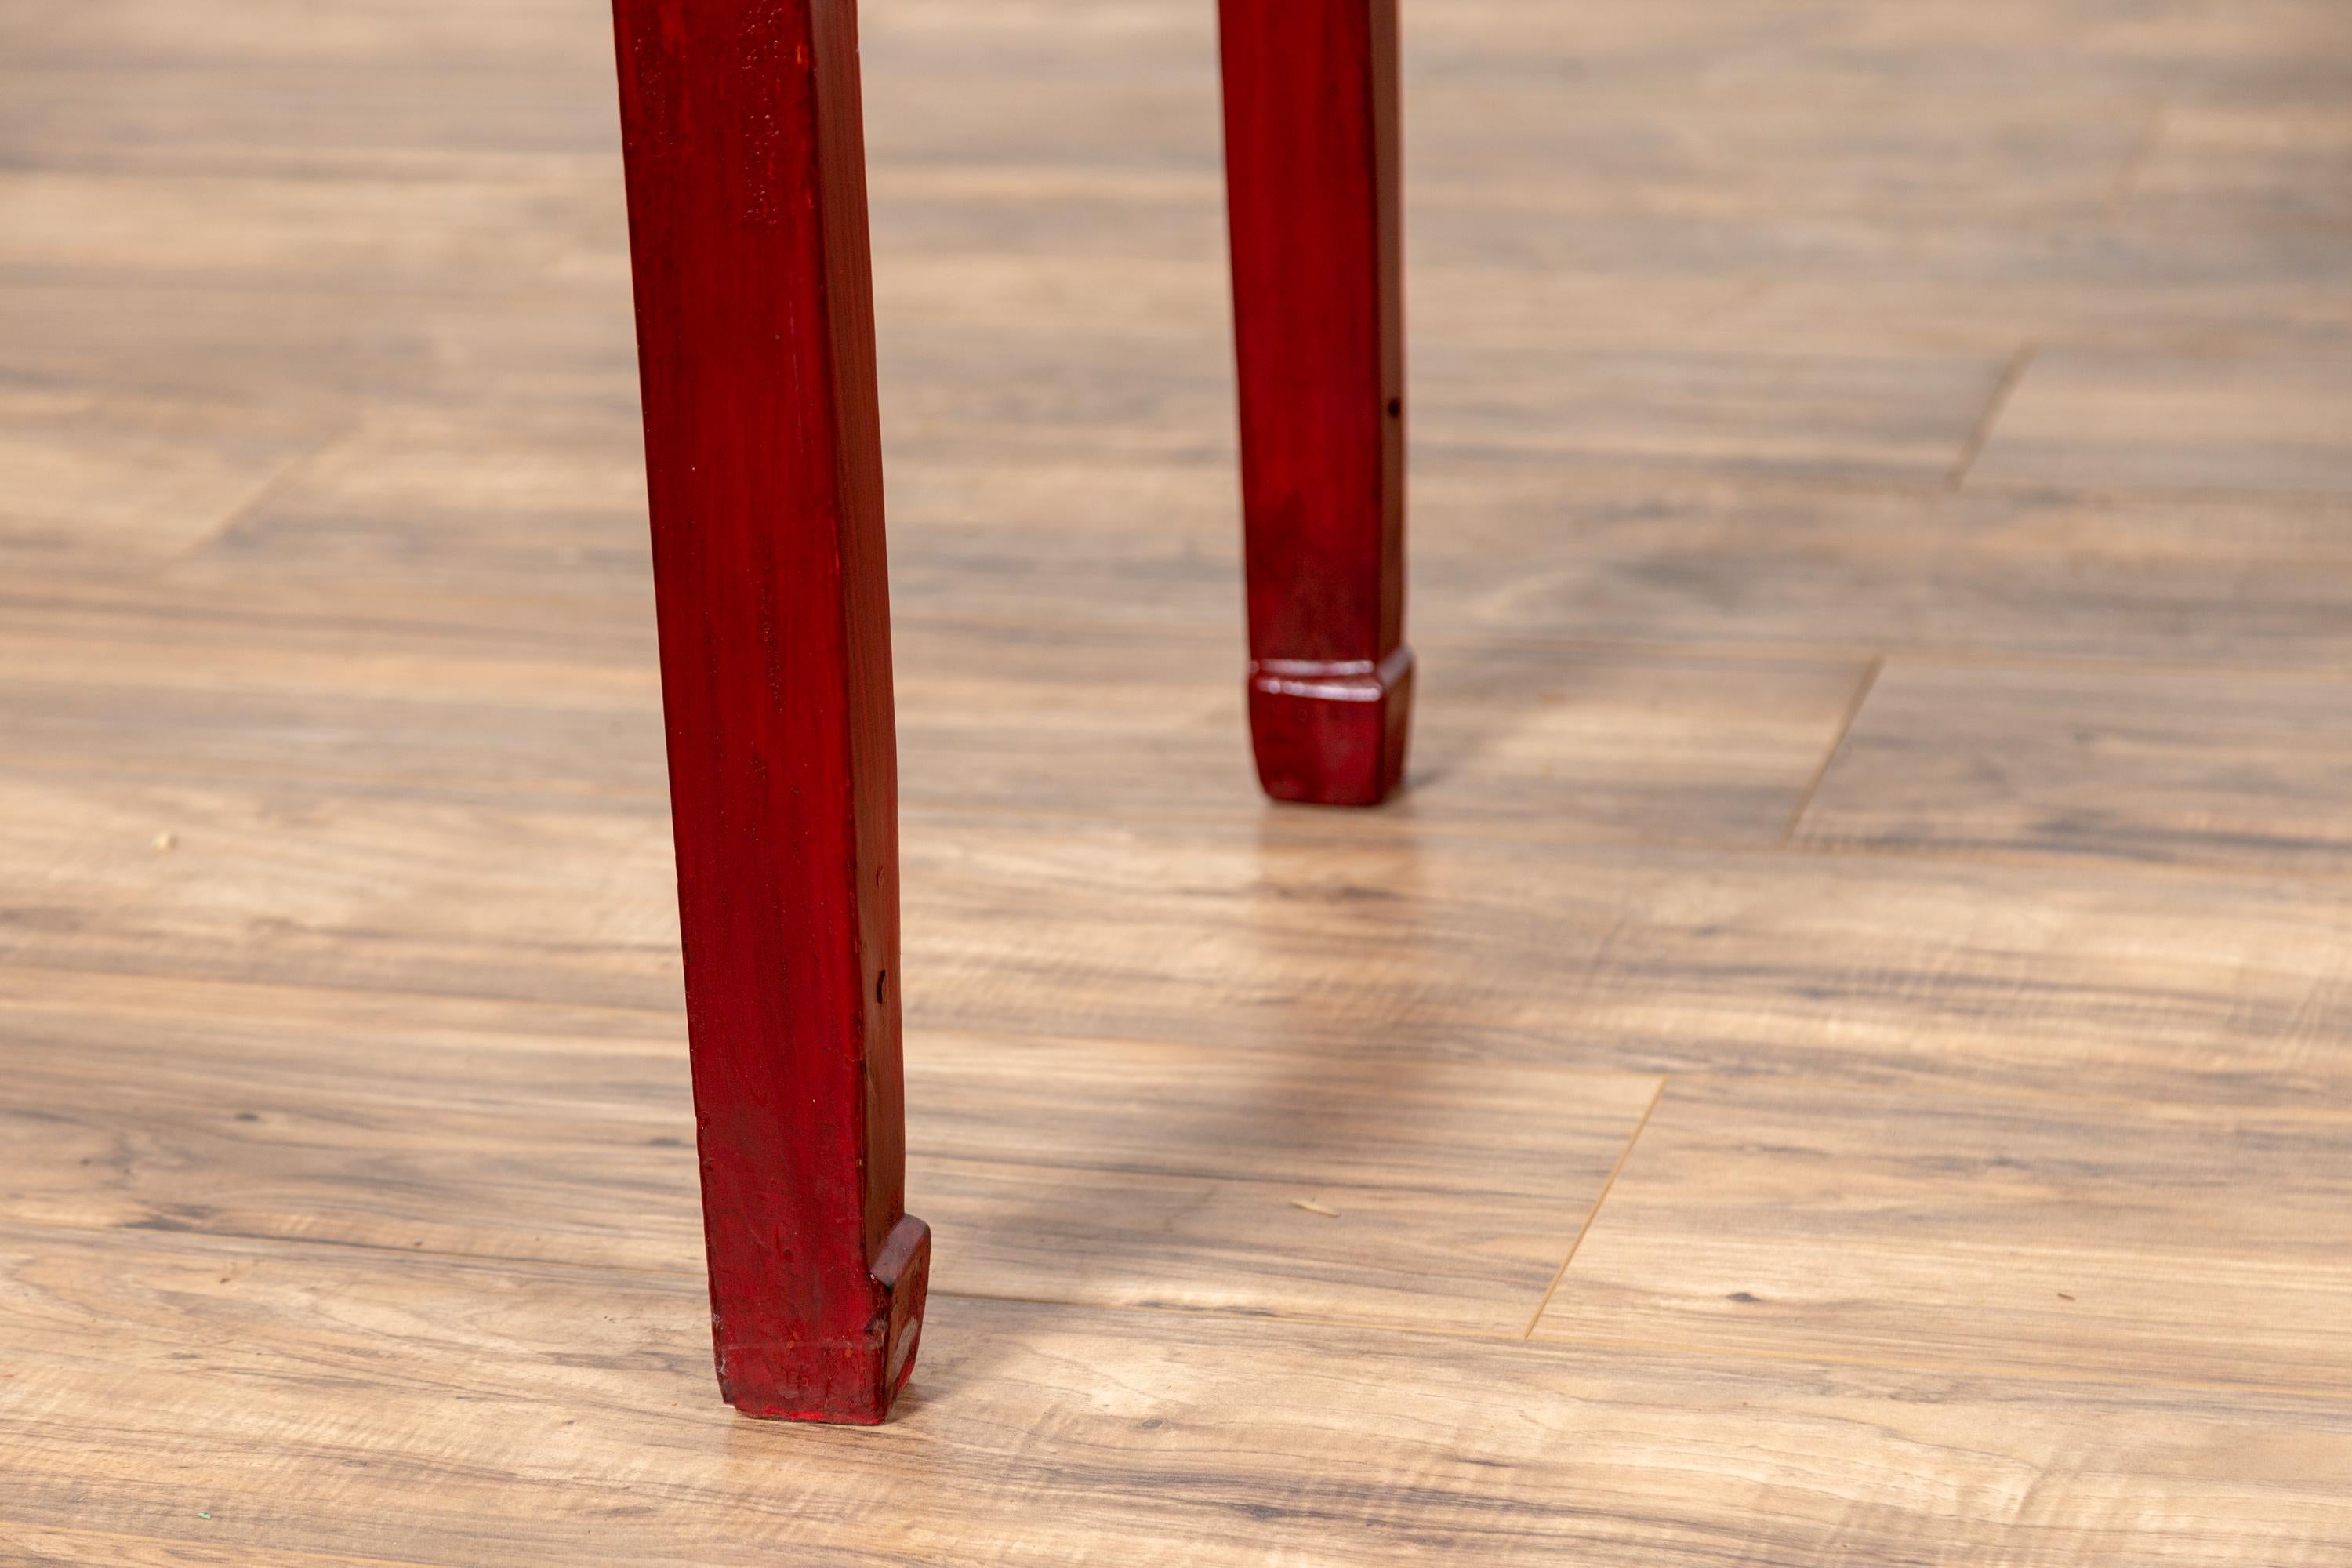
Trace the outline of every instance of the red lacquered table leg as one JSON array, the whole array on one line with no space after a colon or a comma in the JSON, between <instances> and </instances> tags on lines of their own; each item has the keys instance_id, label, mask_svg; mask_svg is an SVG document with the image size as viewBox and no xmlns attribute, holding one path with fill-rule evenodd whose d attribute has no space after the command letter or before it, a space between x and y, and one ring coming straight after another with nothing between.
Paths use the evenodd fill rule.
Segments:
<instances>
[{"instance_id":1,"label":"red lacquered table leg","mask_svg":"<svg viewBox=\"0 0 2352 1568\"><path fill-rule=\"evenodd\" d=\"M1228 186L1239 382L1250 654L1249 708L1257 767L1265 791L1279 799L1330 804L1375 805L1392 790L1403 771L1414 660L1402 640L1403 429L1395 0L1221 0Z\"/></svg>"},{"instance_id":2,"label":"red lacquered table leg","mask_svg":"<svg viewBox=\"0 0 2352 1568\"><path fill-rule=\"evenodd\" d=\"M929 1264L929 1230L904 1212L894 734L860 110L853 0L614 0L662 664L714 1331L721 1392L751 1415L861 1422L881 1421L913 1363Z\"/></svg>"}]
</instances>

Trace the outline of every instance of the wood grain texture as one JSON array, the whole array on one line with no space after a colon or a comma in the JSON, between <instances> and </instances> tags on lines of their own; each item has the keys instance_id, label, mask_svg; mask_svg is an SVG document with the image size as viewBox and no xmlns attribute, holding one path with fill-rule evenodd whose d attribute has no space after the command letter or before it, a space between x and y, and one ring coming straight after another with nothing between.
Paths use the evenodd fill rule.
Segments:
<instances>
[{"instance_id":1,"label":"wood grain texture","mask_svg":"<svg viewBox=\"0 0 2352 1568\"><path fill-rule=\"evenodd\" d=\"M1530 659L1601 649L1828 657L1864 662L1878 650L1963 653L1979 658L2290 668L2352 655L2352 635L2328 579L2352 565L2343 503L2315 496L1937 494L1624 466L1520 472L1423 464L1418 486L1449 521L1415 555L1426 643L1522 645ZM0 581L12 647L53 628L90 643L171 644L259 663L274 643L306 658L398 657L423 666L468 652L533 665L542 681L642 679L653 617L635 528L609 447L631 437L625 419L505 420L461 444L416 424L344 471L341 447L289 475L236 531L156 575L110 582L20 574ZM894 578L908 679L961 675L976 660L1019 656L1008 626L1124 647L1148 626L1230 637L1239 590L1228 473L1150 460L986 465L958 456L897 468Z\"/></svg>"},{"instance_id":2,"label":"wood grain texture","mask_svg":"<svg viewBox=\"0 0 2352 1568\"><path fill-rule=\"evenodd\" d=\"M2323 497L1919 493L1891 486L1826 487L1779 475L1697 473L1629 462L1521 468L1429 460L1419 468L1418 493L1445 521L1415 551L1424 644L1492 638L1787 651L1794 646L1861 659L1884 647L1963 650L1988 656L2292 665L2345 655L2352 640L2327 579L2347 563L2342 502ZM625 451L628 415L577 409L458 419L446 412L383 412L296 469L231 529L125 607L110 635L147 639L204 609L251 632L335 607L343 633L423 658L495 642L573 666L641 661L651 618ZM908 633L1031 623L1041 628L1165 626L1230 638L1239 588L1229 470L1159 456L1070 455L1011 464L923 448L893 470L896 604ZM62 583L3 582L15 630L68 590ZM961 669L974 656L930 657L910 641L901 673ZM975 364L938 388L969 401L985 383ZM1938 480L1959 447L1939 445Z\"/></svg>"},{"instance_id":3,"label":"wood grain texture","mask_svg":"<svg viewBox=\"0 0 2352 1568\"><path fill-rule=\"evenodd\" d=\"M1763 1354L1857 1359L1995 1373L2138 1378L2291 1388L2334 1399L2352 1383L2352 1120L2342 1115L2029 1097L1892 1094L1823 1087L1678 1079L1663 1100L1535 1331L1538 1338L1674 1342Z\"/></svg>"},{"instance_id":4,"label":"wood grain texture","mask_svg":"<svg viewBox=\"0 0 2352 1568\"><path fill-rule=\"evenodd\" d=\"M2160 1099L2344 1104L2352 1079L2329 1044L2347 1025L2340 968L2348 913L2336 884L2217 874L2189 888L2170 870L1610 847L1551 850L1433 834L1351 845L1289 828L1292 813L1252 826L1167 828L1050 812L1026 817L928 814L909 818L906 1004L915 1027L1340 1051L1380 1064L1438 1055L1626 1070L1825 1074L1875 1082L1969 1083ZM656 808L620 815L575 802L391 801L312 790L266 792L51 780L11 784L0 822L46 826L0 838L0 876L23 891L0 931L0 956L19 964L112 973L617 1006L676 1016L681 998L664 826Z\"/></svg>"},{"instance_id":5,"label":"wood grain texture","mask_svg":"<svg viewBox=\"0 0 2352 1568\"><path fill-rule=\"evenodd\" d=\"M666 789L651 660L634 664L485 651L371 648L358 633L325 647L236 639L110 616L103 646L27 624L0 637L16 767L26 775L184 785L204 778L240 788L277 784L374 795L391 805L496 800L636 813L659 807ZM1415 779L1427 796L1394 808L1395 828L1571 841L1775 842L1833 739L1865 665L1839 658L1683 657L1496 638L1438 642L1444 709L1431 721ZM1025 813L1072 768L1103 781L1105 813L1223 826L1255 813L1240 697L1213 667L1223 633L1040 626L1019 638L974 637L917 625L896 648L903 798L910 806Z\"/></svg>"},{"instance_id":6,"label":"wood grain texture","mask_svg":"<svg viewBox=\"0 0 2352 1568\"><path fill-rule=\"evenodd\" d=\"M960 1236L936 1274L937 1289L992 1297L1210 1310L1511 1333L1530 1316L1658 1086L1653 1076L1434 1058L1362 1076L1348 1056L926 1031L910 1043L912 1181L927 1209ZM40 1224L262 1237L699 1275L693 1134L678 1022L668 1016L457 999L393 1004L352 994L0 971L18 1075L1 1097L0 1216ZM578 1202L579 1172L599 1172L596 1205ZM551 1125L532 1114L552 1100L571 1109Z\"/></svg>"},{"instance_id":7,"label":"wood grain texture","mask_svg":"<svg viewBox=\"0 0 2352 1568\"><path fill-rule=\"evenodd\" d=\"M222 409L174 399L110 398L27 392L10 397L0 430L0 468L11 477L6 497L0 503L0 559L28 574L67 560L84 569L119 568L128 561L152 562L194 546L259 500L325 434L313 424L270 410Z\"/></svg>"},{"instance_id":8,"label":"wood grain texture","mask_svg":"<svg viewBox=\"0 0 2352 1568\"><path fill-rule=\"evenodd\" d=\"M1399 785L1405 766L1414 692L1414 655L1404 639L1405 387L1397 7L1394 0L1222 0L1219 9L1250 660L1247 687L1253 750L1262 786L1276 799L1322 805L1378 805Z\"/></svg>"},{"instance_id":9,"label":"wood grain texture","mask_svg":"<svg viewBox=\"0 0 2352 1568\"><path fill-rule=\"evenodd\" d=\"M2305 227L2316 232L2341 231L2352 216L2352 115L2326 90L2284 93L2263 101L2239 97L2172 104L2152 134L2147 164L2129 188L2130 210L2137 219L2180 224L2251 223L2267 229ZM2340 47L2344 22L2336 20Z\"/></svg>"},{"instance_id":10,"label":"wood grain texture","mask_svg":"<svg viewBox=\"0 0 2352 1568\"><path fill-rule=\"evenodd\" d=\"M1852 659L1668 659L1502 637L1424 642L1438 665L1414 679L1443 702L1418 723L1412 800L1396 799L1368 830L1297 815L1286 832L1402 838L1433 830L1516 839L1775 841L1833 738L1864 667ZM1066 633L1041 627L979 659L962 637L918 634L908 638L901 700L904 778L910 808L953 805L1028 814L1060 770L1081 769L1104 783L1097 814L1119 820L1227 826L1255 816L1246 767L1236 766L1242 704L1229 684L1207 679L1215 640L1178 635Z\"/></svg>"},{"instance_id":11,"label":"wood grain texture","mask_svg":"<svg viewBox=\"0 0 2352 1568\"><path fill-rule=\"evenodd\" d=\"M854 1435L741 1423L709 1395L613 50L598 1L101 0L0 15L0 1560L99 1565L1118 1562L2321 1565L2349 1557L2339 1234L2352 1018L2327 674L2352 658L2352 542L2328 367L2352 350L2352 268L2336 178L2352 40L2335 1L1452 0L1403 16L1416 643L1427 662L1412 790L1380 815L1269 811L1255 801L1231 661L1243 601L1215 9L1189 0L869 0L862 21L903 768L911 1190L943 1237L924 1369L896 1424ZM1865 672L1885 669L1801 817Z\"/></svg>"},{"instance_id":12,"label":"wood grain texture","mask_svg":"<svg viewBox=\"0 0 2352 1568\"><path fill-rule=\"evenodd\" d=\"M913 1370L929 1261L929 1230L905 1210L896 750L855 0L730 0L720 6L616 0L615 26L682 943L719 1379L729 1400L751 1415L877 1424Z\"/></svg>"},{"instance_id":13,"label":"wood grain texture","mask_svg":"<svg viewBox=\"0 0 2352 1568\"><path fill-rule=\"evenodd\" d=\"M2330 580L2352 565L2342 503L2325 498L1913 493L1632 467L1519 472L1423 465L1420 490L1449 521L1415 555L1428 643L1522 645L1530 662L1600 649L1867 658L1882 649L1991 658L2286 668L2352 656L2352 634ZM277 644L307 659L368 654L426 667L468 652L533 666L527 678L568 687L587 679L643 681L653 616L636 534L609 446L630 438L625 419L506 420L461 444L414 424L363 464L321 478L333 453L291 475L254 514L267 549L232 537L153 577L102 584L48 574L0 578L1 633L26 660L77 659L77 643L42 645L42 632L262 662ZM1231 637L1239 590L1228 473L1156 461L991 465L945 458L894 469L902 677L960 678L978 661L1021 656L1006 626L1125 647L1146 626Z\"/></svg>"},{"instance_id":14,"label":"wood grain texture","mask_svg":"<svg viewBox=\"0 0 2352 1568\"><path fill-rule=\"evenodd\" d=\"M2010 401L1972 477L1977 482L2094 490L2172 489L2352 496L2352 467L2341 434L2352 421L2352 355L2211 352L2191 355L2073 350L2040 354Z\"/></svg>"},{"instance_id":15,"label":"wood grain texture","mask_svg":"<svg viewBox=\"0 0 2352 1568\"><path fill-rule=\"evenodd\" d=\"M1428 502L1464 521L1454 553L1423 552L1422 596L1480 625L1573 626L1584 637L1730 648L1826 647L1864 653L1924 651L1985 661L2245 665L2289 669L2352 654L2352 626L2332 587L2347 537L2345 507L2327 498L2154 494L2128 498L2017 493L1937 493L1669 475L1638 468L1591 476L1452 474L1427 481ZM1475 564L1508 548L1508 573Z\"/></svg>"},{"instance_id":16,"label":"wood grain texture","mask_svg":"<svg viewBox=\"0 0 2352 1568\"><path fill-rule=\"evenodd\" d=\"M242 1543L219 1546L199 1540L163 1540L118 1531L28 1524L16 1521L2 1521L13 1560L32 1568L61 1568L65 1565L103 1561L128 1568L233 1568L250 1563L256 1568L375 1568L397 1559L368 1559L341 1554L284 1551ZM212 1523L211 1510L199 1510L193 1516L197 1523Z\"/></svg>"},{"instance_id":17,"label":"wood grain texture","mask_svg":"<svg viewBox=\"0 0 2352 1568\"><path fill-rule=\"evenodd\" d=\"M911 885L929 888L911 931L910 957L930 978L911 998L918 1024L1108 1033L1284 1047L1312 1039L1369 1053L1434 1051L1645 1070L1818 1075L1927 1087L1962 1083L2132 1098L2345 1107L2344 900L2336 884L2215 875L2185 886L2174 872L1630 848L1539 858L1433 838L1338 857L1278 829L1189 842L1174 860L1132 830L1087 831L1056 827L916 858ZM1226 1005L1204 1016L1196 999L1213 986ZM1057 889L1049 908L1031 902L1041 885Z\"/></svg>"},{"instance_id":18,"label":"wood grain texture","mask_svg":"<svg viewBox=\"0 0 2352 1568\"><path fill-rule=\"evenodd\" d=\"M7 1230L0 1255L0 1302L16 1354L0 1402L14 1459L7 1520L459 1564L568 1560L621 1550L651 1565L772 1562L780 1552L882 1563L1018 1557L1045 1562L1423 1563L1439 1554L1507 1562L1816 1563L1846 1553L2029 1565L2326 1563L2352 1532L2339 1479L2352 1460L2352 1410L2339 1400L1547 1347L940 1297L925 1373L900 1418L877 1434L751 1426L678 1391L700 1353L691 1281L390 1258L363 1250ZM896 1477L923 1477L914 1507ZM357 1383L369 1400L320 1397Z\"/></svg>"},{"instance_id":19,"label":"wood grain texture","mask_svg":"<svg viewBox=\"0 0 2352 1568\"><path fill-rule=\"evenodd\" d=\"M1809 845L1973 853L2039 853L2336 875L2352 868L2352 825L2343 810L2344 735L2352 696L2341 681L2316 670L2307 675L1952 669L1895 663L1886 669L1807 811L1799 832Z\"/></svg>"}]
</instances>

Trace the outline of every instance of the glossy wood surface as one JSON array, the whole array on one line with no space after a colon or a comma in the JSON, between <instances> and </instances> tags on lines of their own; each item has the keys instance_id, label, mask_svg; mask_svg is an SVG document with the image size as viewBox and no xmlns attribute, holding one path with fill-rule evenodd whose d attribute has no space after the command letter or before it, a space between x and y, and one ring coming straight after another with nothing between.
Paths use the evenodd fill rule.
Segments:
<instances>
[{"instance_id":1,"label":"glossy wood surface","mask_svg":"<svg viewBox=\"0 0 2352 1568\"><path fill-rule=\"evenodd\" d=\"M877 1423L912 1372L930 1252L927 1227L905 1214L896 779L884 523L855 13L850 0L618 0L614 7L676 855L718 1376L725 1397L751 1415Z\"/></svg>"},{"instance_id":2,"label":"glossy wood surface","mask_svg":"<svg viewBox=\"0 0 2352 1568\"><path fill-rule=\"evenodd\" d=\"M1413 702L1414 655L1403 642L1405 393L1402 267L1397 13L1395 0L1219 0L1221 61L1240 422L1249 647L1248 712L1260 782L1276 800L1367 806L1384 800L1402 778Z\"/></svg>"},{"instance_id":3,"label":"glossy wood surface","mask_svg":"<svg viewBox=\"0 0 2352 1568\"><path fill-rule=\"evenodd\" d=\"M1420 714L1410 788L1376 813L1267 808L1242 738L1238 474L1215 11L1191 0L867 0L861 13L899 742L909 1202L940 1234L919 1369L885 1426L751 1422L714 1399L610 13L596 1L103 0L0 23L0 1561L105 1568L996 1563L2306 1565L2352 1560L2343 1184L2352 1067L2336 672L2352 663L2352 515L2328 479L2326 361L2352 348L2352 261L2339 195L2352 17L2323 2L1454 0L1402 15Z\"/></svg>"}]
</instances>

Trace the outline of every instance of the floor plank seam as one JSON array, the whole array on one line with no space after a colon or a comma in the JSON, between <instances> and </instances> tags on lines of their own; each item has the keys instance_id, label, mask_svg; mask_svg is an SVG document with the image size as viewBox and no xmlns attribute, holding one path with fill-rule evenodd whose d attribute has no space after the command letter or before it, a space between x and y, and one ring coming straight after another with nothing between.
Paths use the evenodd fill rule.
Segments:
<instances>
[{"instance_id":1,"label":"floor plank seam","mask_svg":"<svg viewBox=\"0 0 2352 1568\"><path fill-rule=\"evenodd\" d=\"M1884 656L1874 657L1864 669L1820 763L1803 789L1778 840L1778 847L1785 848L1791 843L1805 815L1829 774L1884 670L1885 660Z\"/></svg>"},{"instance_id":2,"label":"floor plank seam","mask_svg":"<svg viewBox=\"0 0 2352 1568\"><path fill-rule=\"evenodd\" d=\"M1582 1222L1563 1261L1551 1279L1519 1339L1530 1340L1591 1229L1673 1079L1672 1075L1661 1075L1658 1085L1608 1174Z\"/></svg>"},{"instance_id":3,"label":"floor plank seam","mask_svg":"<svg viewBox=\"0 0 2352 1568\"><path fill-rule=\"evenodd\" d=\"M1601 1568L1979 1562L2060 1568L2352 1563L2352 842L2330 723L2352 691L2352 0L2049 0L2030 4L1420 7L1404 30L1413 394L1412 616L1427 672L1411 792L1378 814L1266 806L1245 739L1230 188L1217 114L1233 43L1200 0L867 8L865 177L870 299L896 563L897 900L903 1033L905 1206L939 1220L927 1336L899 1420L849 1432L747 1419L717 1385L647 528L646 424L610 5L134 4L39 21L0 72L35 108L0 184L0 1568L742 1568L772 1562L1332 1568L1457 1559ZM763 220L775 162L841 150L754 89L718 218ZM720 68L772 64L807 6L749 0ZM807 1259L757 1237L749 1290L793 1296ZM740 332L706 370L791 410Z\"/></svg>"},{"instance_id":4,"label":"floor plank seam","mask_svg":"<svg viewBox=\"0 0 2352 1568\"><path fill-rule=\"evenodd\" d=\"M252 492L204 527L194 536L154 563L160 571L189 562L236 528L239 523L256 515L287 489L295 477L321 455L345 441L360 428L359 421L353 421L282 461Z\"/></svg>"},{"instance_id":5,"label":"floor plank seam","mask_svg":"<svg viewBox=\"0 0 2352 1568\"><path fill-rule=\"evenodd\" d=\"M1847 1357L1819 1351L1780 1351L1696 1342L1567 1334L1533 1335L1503 1330L1307 1313L1238 1310L1161 1302L1112 1303L947 1289L931 1291L939 1299L1086 1313L1174 1317L1244 1326L1329 1328L1364 1334L1439 1339L1555 1353L1598 1351L1779 1364L1825 1366L1962 1378L2005 1380L2123 1389L2155 1394L2173 1392L2252 1395L2352 1405L2352 1389L2244 1381L2176 1378L2024 1366L1995 1366L1928 1358ZM487 1265L519 1262L570 1271L586 1271L600 1267L438 1253L407 1255ZM699 1286L700 1276L638 1270L631 1272ZM403 1249L344 1244L399 1255ZM173 1232L200 1238L214 1233Z\"/></svg>"},{"instance_id":6,"label":"floor plank seam","mask_svg":"<svg viewBox=\"0 0 2352 1568\"><path fill-rule=\"evenodd\" d=\"M1946 479L1946 489L1958 492L1976 466L2017 388L2030 368L2038 352L2036 344L2028 341L2009 359L1980 416Z\"/></svg>"}]
</instances>

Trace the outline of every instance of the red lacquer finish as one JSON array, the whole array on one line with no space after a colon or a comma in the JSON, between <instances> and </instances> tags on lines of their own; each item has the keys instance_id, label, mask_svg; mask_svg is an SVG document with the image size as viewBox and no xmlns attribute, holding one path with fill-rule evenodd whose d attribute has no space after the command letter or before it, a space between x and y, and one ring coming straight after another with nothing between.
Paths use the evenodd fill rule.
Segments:
<instances>
[{"instance_id":1,"label":"red lacquer finish","mask_svg":"<svg viewBox=\"0 0 2352 1568\"><path fill-rule=\"evenodd\" d=\"M751 1415L861 1422L883 1420L915 1357L929 1259L929 1231L903 1210L895 751L859 96L853 0L614 0L665 700L716 1353L723 1394Z\"/></svg>"},{"instance_id":2,"label":"red lacquer finish","mask_svg":"<svg viewBox=\"0 0 2352 1568\"><path fill-rule=\"evenodd\" d=\"M1393 789L1403 772L1414 662L1403 641L1403 400L1395 0L1221 0L1228 189L1238 365L1250 655L1249 708L1260 782L1276 798L1328 804L1375 805Z\"/></svg>"}]
</instances>

